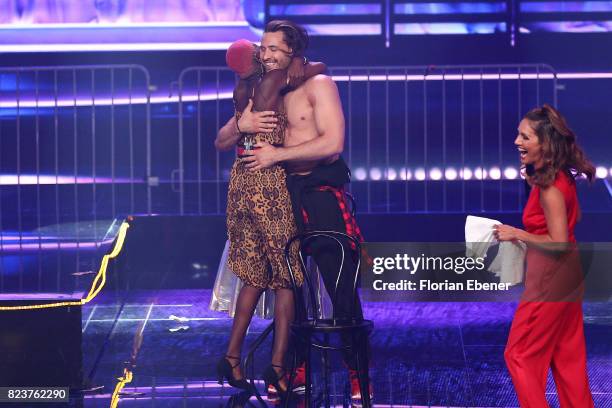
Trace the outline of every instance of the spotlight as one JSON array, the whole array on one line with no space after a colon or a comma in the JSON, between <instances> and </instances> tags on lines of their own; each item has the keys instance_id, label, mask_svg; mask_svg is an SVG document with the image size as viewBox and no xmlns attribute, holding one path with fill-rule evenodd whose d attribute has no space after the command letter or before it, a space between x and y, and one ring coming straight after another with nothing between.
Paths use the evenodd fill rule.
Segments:
<instances>
[{"instance_id":1,"label":"spotlight","mask_svg":"<svg viewBox=\"0 0 612 408\"><path fill-rule=\"evenodd\" d=\"M375 167L370 169L370 178L375 181L377 181L381 180L382 176L382 172L381 171L378 167Z\"/></svg>"},{"instance_id":2,"label":"spotlight","mask_svg":"<svg viewBox=\"0 0 612 408\"><path fill-rule=\"evenodd\" d=\"M365 180L367 178L367 174L366 170L362 167L359 167L355 169L354 173L356 180L361 181Z\"/></svg>"},{"instance_id":3,"label":"spotlight","mask_svg":"<svg viewBox=\"0 0 612 408\"><path fill-rule=\"evenodd\" d=\"M460 172L460 177L464 180L470 180L472 177L472 172L470 168L466 167L464 167Z\"/></svg>"},{"instance_id":4,"label":"spotlight","mask_svg":"<svg viewBox=\"0 0 612 408\"><path fill-rule=\"evenodd\" d=\"M608 172L606 168L602 166L598 166L596 169L596 177L602 179L607 177L608 173Z\"/></svg>"},{"instance_id":5,"label":"spotlight","mask_svg":"<svg viewBox=\"0 0 612 408\"><path fill-rule=\"evenodd\" d=\"M410 169L402 167L400 170L399 175L400 179L403 180L411 180L412 178L412 172Z\"/></svg>"},{"instance_id":6,"label":"spotlight","mask_svg":"<svg viewBox=\"0 0 612 408\"><path fill-rule=\"evenodd\" d=\"M430 170L429 175L430 179L435 180L440 180L442 177L442 173L440 169L436 167L435 167Z\"/></svg>"},{"instance_id":7,"label":"spotlight","mask_svg":"<svg viewBox=\"0 0 612 408\"><path fill-rule=\"evenodd\" d=\"M426 176L425 170L422 168L417 168L416 170L415 168L414 176L417 180L421 181L425 180Z\"/></svg>"},{"instance_id":8,"label":"spotlight","mask_svg":"<svg viewBox=\"0 0 612 408\"><path fill-rule=\"evenodd\" d=\"M457 172L454 168L450 167L445 170L445 178L448 180L455 180L457 177Z\"/></svg>"},{"instance_id":9,"label":"spotlight","mask_svg":"<svg viewBox=\"0 0 612 408\"><path fill-rule=\"evenodd\" d=\"M475 178L479 180L485 179L487 177L487 173L486 170L480 167L477 167L474 172Z\"/></svg>"},{"instance_id":10,"label":"spotlight","mask_svg":"<svg viewBox=\"0 0 612 408\"><path fill-rule=\"evenodd\" d=\"M504 176L506 179L510 179L512 180L517 178L518 176L518 171L513 167L506 167L504 170Z\"/></svg>"},{"instance_id":11,"label":"spotlight","mask_svg":"<svg viewBox=\"0 0 612 408\"><path fill-rule=\"evenodd\" d=\"M387 180L392 180L390 181L396 180L398 175L395 169L390 167L390 168L387 169Z\"/></svg>"},{"instance_id":12,"label":"spotlight","mask_svg":"<svg viewBox=\"0 0 612 408\"><path fill-rule=\"evenodd\" d=\"M501 177L501 171L499 167L492 167L491 169L490 167L489 174L490 178L494 180L499 180Z\"/></svg>"}]
</instances>

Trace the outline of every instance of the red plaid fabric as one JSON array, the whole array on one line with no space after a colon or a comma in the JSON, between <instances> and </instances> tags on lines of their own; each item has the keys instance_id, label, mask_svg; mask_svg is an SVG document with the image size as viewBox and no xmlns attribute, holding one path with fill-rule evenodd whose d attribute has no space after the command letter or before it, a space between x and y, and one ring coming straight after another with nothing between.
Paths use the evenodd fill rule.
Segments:
<instances>
[{"instance_id":1,"label":"red plaid fabric","mask_svg":"<svg viewBox=\"0 0 612 408\"><path fill-rule=\"evenodd\" d=\"M345 224L346 234L356 239L360 242L364 241L361 231L355 219L350 212L346 200L344 188L338 188L330 186L320 186L315 189L315 191L327 191L333 193L337 200ZM302 213L305 226L309 223L309 218L307 213L303 207L302 209ZM351 240L350 244L352 249L355 249L355 245Z\"/></svg>"},{"instance_id":2,"label":"red plaid fabric","mask_svg":"<svg viewBox=\"0 0 612 408\"><path fill-rule=\"evenodd\" d=\"M360 242L365 242L364 238L358 225L355 218L350 212L347 205L345 192L344 188L338 188L330 186L320 186L315 189L315 191L327 191L333 193L337 200L345 224L346 234L354 238ZM372 265L373 261L367 252L365 248L361 247L361 253L366 264ZM303 217L304 225L309 225L309 216L305 209L302 207L301 211ZM351 249L355 250L357 248L352 240L350 243Z\"/></svg>"},{"instance_id":3,"label":"red plaid fabric","mask_svg":"<svg viewBox=\"0 0 612 408\"><path fill-rule=\"evenodd\" d=\"M335 196L338 202L339 208L340 208L345 225L347 235L348 235L356 239L360 242L363 242L364 240L359 227L355 219L349 210L348 206L346 202L346 197L345 193L344 188L337 188L330 186L322 186L317 189L319 191L327 191L332 192ZM355 246L353 242L351 242L352 249L356 249L353 247Z\"/></svg>"}]
</instances>

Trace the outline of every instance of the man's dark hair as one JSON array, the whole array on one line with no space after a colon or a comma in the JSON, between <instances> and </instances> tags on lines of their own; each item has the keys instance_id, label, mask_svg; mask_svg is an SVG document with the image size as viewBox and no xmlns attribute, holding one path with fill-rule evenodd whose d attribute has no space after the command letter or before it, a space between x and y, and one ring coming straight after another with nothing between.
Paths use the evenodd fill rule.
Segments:
<instances>
[{"instance_id":1,"label":"man's dark hair","mask_svg":"<svg viewBox=\"0 0 612 408\"><path fill-rule=\"evenodd\" d=\"M266 24L264 32L275 32L282 31L284 36L284 40L292 51L293 56L302 56L307 48L309 43L309 37L307 32L304 28L297 24L288 20L273 20Z\"/></svg>"}]
</instances>

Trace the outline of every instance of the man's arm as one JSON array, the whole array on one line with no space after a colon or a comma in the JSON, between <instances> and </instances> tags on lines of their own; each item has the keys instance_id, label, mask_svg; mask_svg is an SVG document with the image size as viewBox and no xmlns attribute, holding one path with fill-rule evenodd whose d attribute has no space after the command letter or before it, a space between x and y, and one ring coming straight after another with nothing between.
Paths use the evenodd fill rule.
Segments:
<instances>
[{"instance_id":1,"label":"man's arm","mask_svg":"<svg viewBox=\"0 0 612 408\"><path fill-rule=\"evenodd\" d=\"M277 120L275 111L252 112L253 100L251 99L243 112L238 124L242 133L248 133L269 132L275 128ZM230 150L237 143L240 138L240 134L236 125L235 115L219 130L216 138L214 144L217 150L222 151Z\"/></svg>"},{"instance_id":2,"label":"man's arm","mask_svg":"<svg viewBox=\"0 0 612 408\"><path fill-rule=\"evenodd\" d=\"M260 148L247 153L242 162L247 163L245 167L256 170L269 167L279 162L288 161L314 161L328 158L341 153L344 147L344 118L338 91L336 85L330 77L321 75L313 77L309 97L313 106L314 118L318 137L298 145L287 147L275 147L267 143L257 143L255 146Z\"/></svg>"},{"instance_id":3,"label":"man's arm","mask_svg":"<svg viewBox=\"0 0 612 408\"><path fill-rule=\"evenodd\" d=\"M219 130L216 138L214 144L216 149L220 151L227 151L232 149L237 143L240 137L240 134L237 130L236 125L236 121L235 116L232 116L224 126Z\"/></svg>"}]
</instances>

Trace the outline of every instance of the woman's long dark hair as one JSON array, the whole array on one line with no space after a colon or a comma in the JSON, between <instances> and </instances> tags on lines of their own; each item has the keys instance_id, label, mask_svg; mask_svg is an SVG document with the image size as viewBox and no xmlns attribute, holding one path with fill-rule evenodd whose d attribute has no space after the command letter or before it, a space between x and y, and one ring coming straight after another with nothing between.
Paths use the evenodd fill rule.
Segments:
<instances>
[{"instance_id":1,"label":"woman's long dark hair","mask_svg":"<svg viewBox=\"0 0 612 408\"><path fill-rule=\"evenodd\" d=\"M542 107L533 109L526 114L524 118L530 121L542 147L544 166L536 171L528 172L527 176L533 184L543 187L550 186L554 181L559 170L563 171L569 176L574 178L582 174L591 182L595 175L595 168L587 158L581 147L577 143L575 134L569 127L564 117L554 108L546 103Z\"/></svg>"}]
</instances>

